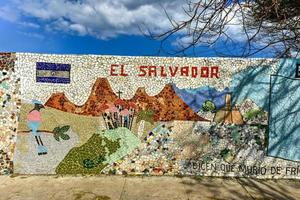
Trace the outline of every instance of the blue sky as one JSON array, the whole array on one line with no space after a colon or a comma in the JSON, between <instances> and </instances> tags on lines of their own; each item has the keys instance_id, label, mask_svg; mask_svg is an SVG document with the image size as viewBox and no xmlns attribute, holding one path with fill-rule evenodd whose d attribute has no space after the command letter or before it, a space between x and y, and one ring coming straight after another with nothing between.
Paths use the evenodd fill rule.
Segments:
<instances>
[{"instance_id":1,"label":"blue sky","mask_svg":"<svg viewBox=\"0 0 300 200\"><path fill-rule=\"evenodd\" d=\"M164 56L170 55L162 51L158 54L160 47L160 42L144 36L141 29L148 28L155 33L161 33L169 29L171 26L162 8L168 8L169 13L175 20L182 20L186 17L181 9L185 5L183 0L104 0L100 1L96 0L0 0L0 51L25 52L51 53L74 54L99 54L110 55L155 56L159 55ZM184 36L179 34L173 37L165 44L164 48L169 52L175 48L178 41L184 41ZM196 56L217 56L216 52L211 48L204 46L198 46L196 50ZM225 49L224 44L219 43L218 49ZM230 32L236 32L237 28L235 26ZM260 54L255 57L268 56L265 54ZM235 49L235 47L226 45L227 48Z\"/></svg>"},{"instance_id":2,"label":"blue sky","mask_svg":"<svg viewBox=\"0 0 300 200\"><path fill-rule=\"evenodd\" d=\"M0 25L1 29L0 34L0 51L27 52L52 53L81 54L92 54L127 55L155 55L159 47L159 43L141 36L134 36L130 35L126 36L117 36L119 37L103 40L88 35L84 36L69 34L63 32L59 33L53 33L42 30L33 30L29 27L23 27L11 22L0 20Z\"/></svg>"}]
</instances>

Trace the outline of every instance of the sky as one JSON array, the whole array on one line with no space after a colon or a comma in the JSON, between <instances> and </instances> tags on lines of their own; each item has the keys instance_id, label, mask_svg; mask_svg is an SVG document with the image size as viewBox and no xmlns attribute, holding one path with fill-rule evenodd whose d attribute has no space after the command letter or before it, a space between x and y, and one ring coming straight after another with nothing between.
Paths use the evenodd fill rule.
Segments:
<instances>
[{"instance_id":1,"label":"sky","mask_svg":"<svg viewBox=\"0 0 300 200\"><path fill-rule=\"evenodd\" d=\"M164 47L166 51L160 51L160 42L146 36L145 33L149 30L154 33L159 34L170 29L171 25L163 9L167 9L169 15L176 20L183 20L187 17L182 10L186 5L184 0L73 0L0 0L0 51L9 52L23 52L46 53L71 54L90 54L113 55L146 56L170 56L169 52L175 49L179 41L183 41L187 38L179 34L171 37ZM196 49L196 53L192 56L208 57L219 56L211 47L198 45ZM230 27L229 32L237 34L237 27ZM254 56L257 57L266 57L265 53ZM225 48L223 43L219 44L221 50Z\"/></svg>"}]
</instances>

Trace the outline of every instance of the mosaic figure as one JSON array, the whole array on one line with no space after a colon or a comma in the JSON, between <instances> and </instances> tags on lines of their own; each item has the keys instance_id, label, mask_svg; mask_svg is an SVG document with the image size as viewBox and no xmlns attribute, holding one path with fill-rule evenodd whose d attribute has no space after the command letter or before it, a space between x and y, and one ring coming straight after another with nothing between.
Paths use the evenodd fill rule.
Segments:
<instances>
[{"instance_id":1,"label":"mosaic figure","mask_svg":"<svg viewBox=\"0 0 300 200\"><path fill-rule=\"evenodd\" d=\"M32 102L34 105L33 111L32 109L27 116L27 124L28 126L31 130L32 135L34 136L38 145L37 148L38 155L43 155L47 154L48 150L47 149L42 142L40 133L38 133L38 129L40 126L42 122L40 110L43 108L45 108L41 102L37 100L33 100Z\"/></svg>"}]
</instances>

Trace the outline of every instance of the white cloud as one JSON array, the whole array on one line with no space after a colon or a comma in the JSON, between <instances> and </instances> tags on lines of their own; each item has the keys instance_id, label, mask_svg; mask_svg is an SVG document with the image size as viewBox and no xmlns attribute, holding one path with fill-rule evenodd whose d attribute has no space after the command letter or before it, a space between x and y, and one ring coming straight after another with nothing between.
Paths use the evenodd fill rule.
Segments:
<instances>
[{"instance_id":1,"label":"white cloud","mask_svg":"<svg viewBox=\"0 0 300 200\"><path fill-rule=\"evenodd\" d=\"M41 40L45 38L44 36L38 33L28 32L18 32L21 34L27 37L39 39Z\"/></svg>"},{"instance_id":2,"label":"white cloud","mask_svg":"<svg viewBox=\"0 0 300 200\"><path fill-rule=\"evenodd\" d=\"M168 8L169 14L179 19L183 18L182 6L186 2L182 0L132 0L44 0L12 0L4 6L0 7L0 18L13 21L17 21L25 26L36 28L40 26L49 31L60 31L73 34L84 35L89 35L103 39L108 39L122 34L131 35L142 35L139 27L143 26L153 31L162 31L170 28L170 24L162 8ZM34 21L24 21L24 19L33 19Z\"/></svg>"},{"instance_id":3,"label":"white cloud","mask_svg":"<svg viewBox=\"0 0 300 200\"><path fill-rule=\"evenodd\" d=\"M172 46L179 50L192 46L196 47L202 45L208 46L213 48L218 41L232 45L239 43L241 44L249 40L248 39L244 29L243 22L243 17L240 11L240 5L243 6L243 4L238 5L232 5L227 7L214 19L212 19L216 21L216 24L206 23L209 18L209 14L205 19L192 23L189 28L181 31L176 35L176 39L171 43ZM249 38L256 33L255 29L251 30L247 29L247 33ZM222 34L219 34L219 26L223 25ZM201 36L197 35L201 29L204 29ZM243 12L249 11L247 7L243 7ZM218 19L222 20L222 24L217 23ZM212 14L215 10L212 6ZM193 30L196 30L195 34L193 34ZM201 9L198 11L201 12Z\"/></svg>"},{"instance_id":4,"label":"white cloud","mask_svg":"<svg viewBox=\"0 0 300 200\"><path fill-rule=\"evenodd\" d=\"M78 33L78 34L84 36L82 35L86 35L87 31L85 27L83 25L79 24L71 24L70 27L70 29Z\"/></svg>"},{"instance_id":5,"label":"white cloud","mask_svg":"<svg viewBox=\"0 0 300 200\"><path fill-rule=\"evenodd\" d=\"M40 25L35 23L29 22L25 22L21 21L20 23L19 21L19 24L25 27L33 28L36 29L40 28Z\"/></svg>"},{"instance_id":6,"label":"white cloud","mask_svg":"<svg viewBox=\"0 0 300 200\"><path fill-rule=\"evenodd\" d=\"M2 6L0 4L0 18L10 21L14 22L17 21L18 17L19 17L17 12L11 7L6 5Z\"/></svg>"},{"instance_id":7,"label":"white cloud","mask_svg":"<svg viewBox=\"0 0 300 200\"><path fill-rule=\"evenodd\" d=\"M51 32L63 32L69 34L74 34L83 36L88 35L98 38L104 39L108 39L122 35L142 35L140 28L144 30L148 29L155 33L161 33L171 28L171 25L163 9L164 7L170 16L177 21L182 21L187 17L182 8L187 5L185 0L95 0L12 0L3 6L0 5L0 18L16 22L24 26L35 28L42 28ZM245 37L242 31L240 17L233 17L231 25L226 26L226 32L238 40L244 40ZM177 36L177 40L172 43L176 47L188 45L192 41L192 37L186 37L185 32L181 31ZM215 38L208 38L209 41ZM28 21L23 19L33 19Z\"/></svg>"},{"instance_id":8,"label":"white cloud","mask_svg":"<svg viewBox=\"0 0 300 200\"><path fill-rule=\"evenodd\" d=\"M193 42L193 37L191 36L187 36L183 35L178 37L171 43L172 45L173 46L179 49L185 48L192 44Z\"/></svg>"}]
</instances>

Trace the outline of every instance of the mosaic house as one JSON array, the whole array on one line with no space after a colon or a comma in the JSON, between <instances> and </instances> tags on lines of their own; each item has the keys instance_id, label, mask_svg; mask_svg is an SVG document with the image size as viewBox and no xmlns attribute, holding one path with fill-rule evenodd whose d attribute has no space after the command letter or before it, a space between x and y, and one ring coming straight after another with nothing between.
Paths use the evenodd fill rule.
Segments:
<instances>
[{"instance_id":1,"label":"mosaic house","mask_svg":"<svg viewBox=\"0 0 300 200\"><path fill-rule=\"evenodd\" d=\"M236 176L266 178L300 178L300 59L257 59L211 58L143 57L106 56L94 55L64 55L21 53L0 53L0 174L84 174L163 175Z\"/></svg>"}]
</instances>

